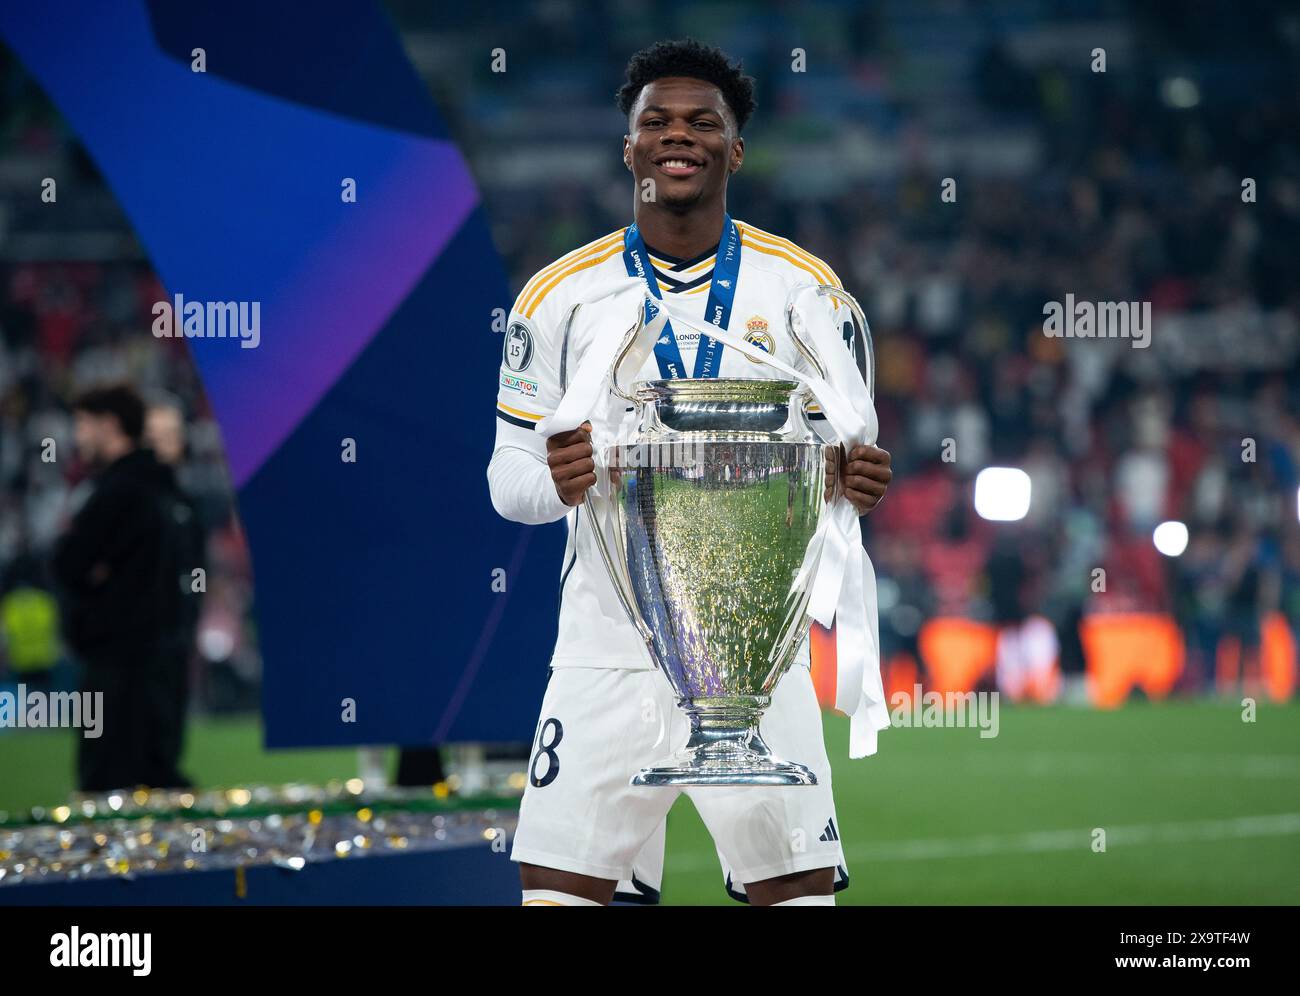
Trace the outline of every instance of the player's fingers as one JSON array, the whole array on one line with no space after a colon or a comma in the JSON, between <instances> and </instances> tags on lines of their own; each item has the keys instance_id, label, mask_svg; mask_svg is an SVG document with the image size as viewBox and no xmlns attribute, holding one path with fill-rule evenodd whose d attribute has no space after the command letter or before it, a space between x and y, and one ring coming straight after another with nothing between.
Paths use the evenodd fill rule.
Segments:
<instances>
[{"instance_id":1,"label":"player's fingers","mask_svg":"<svg viewBox=\"0 0 1300 996\"><path fill-rule=\"evenodd\" d=\"M575 434L564 434L564 436L552 437L547 443L547 451L548 455L563 451L577 445L589 445L580 432Z\"/></svg>"},{"instance_id":2,"label":"player's fingers","mask_svg":"<svg viewBox=\"0 0 1300 996\"><path fill-rule=\"evenodd\" d=\"M596 484L596 474L587 474L564 483L561 495L566 504L577 505L587 490Z\"/></svg>"},{"instance_id":3,"label":"player's fingers","mask_svg":"<svg viewBox=\"0 0 1300 996\"><path fill-rule=\"evenodd\" d=\"M856 461L860 460L887 466L891 463L891 455L886 449L870 444L855 446L849 454L850 461Z\"/></svg>"},{"instance_id":4,"label":"player's fingers","mask_svg":"<svg viewBox=\"0 0 1300 996\"><path fill-rule=\"evenodd\" d=\"M842 447L836 446L829 446L824 449L825 457L825 465L827 481L827 493L828 497L833 488L834 481L839 474L839 469L842 464Z\"/></svg>"},{"instance_id":5,"label":"player's fingers","mask_svg":"<svg viewBox=\"0 0 1300 996\"><path fill-rule=\"evenodd\" d=\"M846 490L856 492L863 495L883 496L886 490L886 484L869 478L855 475L846 476L844 483Z\"/></svg>"},{"instance_id":6,"label":"player's fingers","mask_svg":"<svg viewBox=\"0 0 1300 996\"><path fill-rule=\"evenodd\" d=\"M579 477L590 475L594 478L594 471L595 465L592 459L586 457L565 465L552 468L552 478L558 482L567 482Z\"/></svg>"},{"instance_id":7,"label":"player's fingers","mask_svg":"<svg viewBox=\"0 0 1300 996\"><path fill-rule=\"evenodd\" d=\"M547 449L561 449L580 442L590 442L591 423L585 421L581 427L569 431L554 434L547 439Z\"/></svg>"},{"instance_id":8,"label":"player's fingers","mask_svg":"<svg viewBox=\"0 0 1300 996\"><path fill-rule=\"evenodd\" d=\"M573 445L549 451L547 455L547 465L553 469L592 456L593 450L590 442L578 442Z\"/></svg>"},{"instance_id":9,"label":"player's fingers","mask_svg":"<svg viewBox=\"0 0 1300 996\"><path fill-rule=\"evenodd\" d=\"M846 476L854 476L867 477L887 484L892 478L892 471L889 467L877 463L858 460L853 460L846 465L845 472Z\"/></svg>"},{"instance_id":10,"label":"player's fingers","mask_svg":"<svg viewBox=\"0 0 1300 996\"><path fill-rule=\"evenodd\" d=\"M861 510L872 507L882 499L883 495L851 489L845 489L845 495L853 505Z\"/></svg>"},{"instance_id":11,"label":"player's fingers","mask_svg":"<svg viewBox=\"0 0 1300 996\"><path fill-rule=\"evenodd\" d=\"M569 432L564 434L551 437L547 440L546 449L548 456L552 454L563 450L573 445L581 444L582 440L581 435L575 436Z\"/></svg>"}]
</instances>

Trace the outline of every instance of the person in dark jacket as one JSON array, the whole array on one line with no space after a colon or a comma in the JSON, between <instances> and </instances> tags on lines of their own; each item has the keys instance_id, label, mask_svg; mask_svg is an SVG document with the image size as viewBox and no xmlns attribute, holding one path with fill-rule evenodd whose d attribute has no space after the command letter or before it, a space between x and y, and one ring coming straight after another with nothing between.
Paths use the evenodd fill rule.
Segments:
<instances>
[{"instance_id":1,"label":"person in dark jacket","mask_svg":"<svg viewBox=\"0 0 1300 996\"><path fill-rule=\"evenodd\" d=\"M57 544L53 565L64 603L65 639L84 666L83 689L102 694L103 733L99 738L78 738L78 788L89 793L133 786L188 787L191 783L179 770L179 727L183 722L183 704L176 695L176 654L169 652L175 633L184 625L187 610L181 579L189 576L190 547L185 524L177 521L177 488L173 472L141 444L146 410L138 394L127 386L111 386L85 392L73 405L78 453L94 471L93 489Z\"/></svg>"},{"instance_id":2,"label":"person in dark jacket","mask_svg":"<svg viewBox=\"0 0 1300 996\"><path fill-rule=\"evenodd\" d=\"M206 569L206 535L195 503L181 485L178 476L186 451L185 419L179 400L161 396L152 400L148 407L145 423L145 442L155 456L172 474L171 512L183 550L183 569L180 584L182 600L176 627L164 641L163 652L173 659L164 674L175 702L167 718L174 721L168 727L166 745L168 756L179 759L183 750L184 718L188 705L196 638L206 583L196 583L196 573L201 575Z\"/></svg>"}]
</instances>

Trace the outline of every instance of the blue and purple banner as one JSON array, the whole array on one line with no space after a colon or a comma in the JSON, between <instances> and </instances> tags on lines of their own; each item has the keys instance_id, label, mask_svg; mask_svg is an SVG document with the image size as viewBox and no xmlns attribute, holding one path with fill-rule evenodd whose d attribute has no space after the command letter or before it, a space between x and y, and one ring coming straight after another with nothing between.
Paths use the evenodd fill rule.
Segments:
<instances>
[{"instance_id":1,"label":"blue and purple banner","mask_svg":"<svg viewBox=\"0 0 1300 996\"><path fill-rule=\"evenodd\" d=\"M235 2L188 4L54 0L0 12L0 31L88 149L129 217L168 293L190 301L257 303L257 347L236 338L188 338L222 433L254 564L267 746L530 739L554 632L561 529L534 531L501 522L491 508L484 474L493 439L492 403L501 340L492 332L493 309L510 307L508 288L471 175L379 7L361 0L304 6ZM512 632L532 634L525 645L507 639L501 625L508 606ZM492 590L496 569L505 569L506 591ZM346 439L354 442L355 463L342 459Z\"/></svg>"}]
</instances>

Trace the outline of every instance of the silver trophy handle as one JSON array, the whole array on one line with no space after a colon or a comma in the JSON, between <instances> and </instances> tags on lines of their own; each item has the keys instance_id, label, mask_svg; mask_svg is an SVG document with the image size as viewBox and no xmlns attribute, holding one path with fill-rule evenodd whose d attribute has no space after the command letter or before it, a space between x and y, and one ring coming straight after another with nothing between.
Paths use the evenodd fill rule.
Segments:
<instances>
[{"instance_id":1,"label":"silver trophy handle","mask_svg":"<svg viewBox=\"0 0 1300 996\"><path fill-rule=\"evenodd\" d=\"M612 362L608 377L614 393L619 397L629 402L635 403L635 398L624 391L618 383L617 375L620 366L641 332L645 321L643 306L639 311L637 322L627 330ZM570 338L574 321L584 302L580 302L572 306L567 315L563 327L559 372L560 392L567 390L567 367Z\"/></svg>"},{"instance_id":2,"label":"silver trophy handle","mask_svg":"<svg viewBox=\"0 0 1300 996\"><path fill-rule=\"evenodd\" d=\"M599 552L619 601L632 624L649 648L652 644L652 635L636 611L629 595L630 581L624 583L621 561L615 559L606 541L604 534L604 525L598 516L596 507L589 490L584 496L584 506L588 512L591 529ZM652 653L651 660L658 666ZM612 501L612 496L606 500Z\"/></svg>"},{"instance_id":3,"label":"silver trophy handle","mask_svg":"<svg viewBox=\"0 0 1300 996\"><path fill-rule=\"evenodd\" d=\"M583 499L596 545L618 599L629 619L648 646L653 637L634 609L630 595L630 581L624 584L620 560L615 558L606 541L604 527L589 488ZM638 321L624 334L624 338L612 361L609 378L613 392L626 401L635 403L635 398L622 390L617 378L619 367L644 327L644 306L638 309ZM565 321L560 362L560 386L562 391L567 389L567 363L569 338L573 323L582 304L573 305ZM604 468L597 462L598 485L602 472L608 485L608 468ZM575 524L575 538L578 528ZM613 501L612 495L606 500Z\"/></svg>"},{"instance_id":4,"label":"silver trophy handle","mask_svg":"<svg viewBox=\"0 0 1300 996\"><path fill-rule=\"evenodd\" d=\"M846 301L861 330L863 345L859 358L859 369L873 402L875 397L874 390L875 364L873 343L869 326L862 308L853 296L843 289L826 284L818 284L815 291L819 296L840 298ZM796 312L795 299L798 294L807 289L808 284L792 289L787 298L785 307L786 329L797 349L808 361L821 377L825 377L826 371L813 346L802 337L795 328L794 319Z\"/></svg>"},{"instance_id":5,"label":"silver trophy handle","mask_svg":"<svg viewBox=\"0 0 1300 996\"><path fill-rule=\"evenodd\" d=\"M645 323L645 309L643 303L638 309L638 317L636 323L624 334L624 338L613 359L609 373L609 380L612 392L617 396L628 402L636 404L635 397L625 392L619 383L618 376L619 370L628 353L639 337Z\"/></svg>"},{"instance_id":6,"label":"silver trophy handle","mask_svg":"<svg viewBox=\"0 0 1300 996\"><path fill-rule=\"evenodd\" d=\"M570 339L573 323L577 314L584 304L580 301L571 307L566 317L563 327L562 342L559 367L559 384L561 393L567 390L567 365Z\"/></svg>"}]
</instances>

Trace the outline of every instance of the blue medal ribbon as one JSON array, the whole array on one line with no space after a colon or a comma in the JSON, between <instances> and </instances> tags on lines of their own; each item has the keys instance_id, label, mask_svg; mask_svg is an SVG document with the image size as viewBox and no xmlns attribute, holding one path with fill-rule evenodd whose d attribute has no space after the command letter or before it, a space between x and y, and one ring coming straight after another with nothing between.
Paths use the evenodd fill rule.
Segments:
<instances>
[{"instance_id":1,"label":"blue medal ribbon","mask_svg":"<svg viewBox=\"0 0 1300 996\"><path fill-rule=\"evenodd\" d=\"M728 214L724 216L723 234L718 247L705 313L708 322L724 330L728 327L738 281L741 253L741 242L738 229ZM634 222L625 233L623 257L628 274L645 280L655 301L663 299L653 272L648 250L637 226ZM670 321L667 321L654 350L661 377L665 379L684 377L685 365ZM697 349L693 374L695 378L717 377L724 345L716 339L702 337ZM659 306L647 299L645 319L648 323L658 315Z\"/></svg>"}]
</instances>

